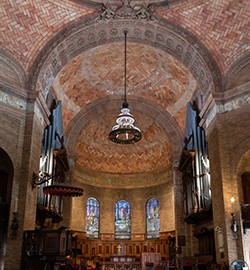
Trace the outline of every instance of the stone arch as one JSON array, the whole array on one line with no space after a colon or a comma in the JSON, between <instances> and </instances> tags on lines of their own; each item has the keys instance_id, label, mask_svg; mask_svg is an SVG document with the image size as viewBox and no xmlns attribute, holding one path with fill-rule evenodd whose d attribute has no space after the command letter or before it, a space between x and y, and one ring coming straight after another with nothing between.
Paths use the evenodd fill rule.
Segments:
<instances>
[{"instance_id":1,"label":"stone arch","mask_svg":"<svg viewBox=\"0 0 250 270\"><path fill-rule=\"evenodd\" d=\"M0 149L3 149L4 153L5 151L14 165L15 163L14 169L19 168L21 165L20 159L21 159L20 155L17 153L16 149L16 145L12 143L12 144L7 140L6 140L3 138L1 138L1 144ZM18 170L14 170L14 172L16 171Z\"/></svg>"},{"instance_id":2,"label":"stone arch","mask_svg":"<svg viewBox=\"0 0 250 270\"><path fill-rule=\"evenodd\" d=\"M249 162L250 160L250 146L249 148L250 142L250 137L248 137L237 146L237 151L234 152L234 158L235 170L237 175L241 174L246 166L249 166L249 169L250 169L250 165L246 162Z\"/></svg>"},{"instance_id":3,"label":"stone arch","mask_svg":"<svg viewBox=\"0 0 250 270\"><path fill-rule=\"evenodd\" d=\"M241 157L238 163L237 162L236 172L237 178L240 179L240 178L242 174L242 173L246 172L250 172L250 149L248 149Z\"/></svg>"},{"instance_id":4,"label":"stone arch","mask_svg":"<svg viewBox=\"0 0 250 270\"><path fill-rule=\"evenodd\" d=\"M7 172L11 180L13 178L14 170L13 162L12 161L10 157L6 151L2 148L0 148L0 153L1 159L0 166L0 170L3 170ZM11 186L10 188L6 195L10 195L11 191Z\"/></svg>"},{"instance_id":5,"label":"stone arch","mask_svg":"<svg viewBox=\"0 0 250 270\"><path fill-rule=\"evenodd\" d=\"M242 200L243 195L242 186L241 177L244 172L249 171L250 173L250 146L249 148L250 142L250 138L245 139L247 140L242 141L240 145L238 145L237 150L237 152L235 152L235 158L233 163L235 166L235 178L237 182L239 198L239 200Z\"/></svg>"},{"instance_id":6,"label":"stone arch","mask_svg":"<svg viewBox=\"0 0 250 270\"><path fill-rule=\"evenodd\" d=\"M143 109L143 114L149 114L152 119L158 123L163 126L170 139L172 147L172 156L177 160L182 147L180 143L182 138L182 134L180 129L178 125L172 117L168 112L164 110L159 106L154 105L154 106L147 101L142 98L130 97L129 104L133 107L133 111L141 113ZM102 114L102 110L104 109L108 110L112 108L117 108L117 111L119 111L121 104L121 98L113 97L109 96L98 100L90 104L81 110L73 119L65 132L65 136L70 143L67 149L69 156L74 156L74 149L76 141L80 134L81 130L89 119L95 115ZM135 106L138 102L143 105L144 108ZM85 121L82 119L86 119Z\"/></svg>"},{"instance_id":7,"label":"stone arch","mask_svg":"<svg viewBox=\"0 0 250 270\"><path fill-rule=\"evenodd\" d=\"M235 88L241 85L248 83L250 83L250 76L249 78L250 70L250 52L246 54L241 56L230 68L226 74L223 79L223 87L224 91Z\"/></svg>"},{"instance_id":8,"label":"stone arch","mask_svg":"<svg viewBox=\"0 0 250 270\"><path fill-rule=\"evenodd\" d=\"M176 58L188 68L198 82L205 101L211 92L221 91L221 73L215 61L205 47L190 33L186 30L163 19L157 18L153 22L144 20L119 20L97 21L96 18L87 18L69 29L65 29L46 45L34 63L29 76L30 87L40 92L45 96L48 94L53 81L61 69L73 58L88 49L105 44L124 40L123 34L124 28L129 30L128 40L137 43L141 43L158 48L166 52Z\"/></svg>"},{"instance_id":9,"label":"stone arch","mask_svg":"<svg viewBox=\"0 0 250 270\"><path fill-rule=\"evenodd\" d=\"M1 68L0 80L13 86L17 86L25 88L27 84L27 77L25 72L21 65L12 57L5 52L4 50L0 49L0 70Z\"/></svg>"},{"instance_id":10,"label":"stone arch","mask_svg":"<svg viewBox=\"0 0 250 270\"><path fill-rule=\"evenodd\" d=\"M139 187L151 186L166 182L166 180L172 178L172 169L157 171L152 171L126 174L103 172L98 171L98 173L94 172L91 168L87 168L82 169L76 162L77 154L77 143L83 139L82 130L88 130L87 126L90 119L95 119L102 118L102 114L110 110L120 111L121 107L121 97L110 96L98 100L90 104L84 108L75 116L66 130L65 134L68 156L73 170L74 168L74 179L89 184L97 186L118 187L122 184L124 188L126 187L130 188L135 186ZM170 146L169 155L171 159L165 168L172 165L172 160L177 162L179 158L179 154L181 150L181 142L182 134L178 125L169 113L158 106L153 105L141 98L131 97L130 96L129 103L133 109L133 115L143 115L148 114L145 119L150 119L149 124L150 126L152 122L161 127L161 131L166 134L166 141L168 141ZM102 144L102 149L108 151L102 156L108 158L108 152L112 153L113 149L107 144ZM152 152L154 152L155 144L148 143L150 144L145 147L139 148L146 153L153 147ZM101 129L105 128L104 134L108 134L110 126L103 125ZM94 144L89 144L92 149L99 147L94 140ZM116 155L120 150L122 157L124 154L122 148L120 149L115 148ZM148 130L147 126L144 126L142 130ZM141 164L139 167L142 168Z\"/></svg>"},{"instance_id":11,"label":"stone arch","mask_svg":"<svg viewBox=\"0 0 250 270\"><path fill-rule=\"evenodd\" d=\"M6 243L8 231L8 229L10 225L10 206L12 198L11 197L13 182L14 167L11 159L7 152L2 148L0 146L0 154L1 158L0 163L0 193L1 215L1 219L0 242L0 250L2 251L0 254L0 268L2 268L4 264L4 256L6 247Z\"/></svg>"},{"instance_id":12,"label":"stone arch","mask_svg":"<svg viewBox=\"0 0 250 270\"><path fill-rule=\"evenodd\" d=\"M241 211L241 215L239 216L243 215L244 196L243 191L242 174L245 172L250 172L250 149L248 146L248 148L245 152L241 152L242 156L241 154L238 164L237 162L236 173L236 177L238 185L239 202L242 208ZM242 236L243 250L243 257L248 263L249 257L249 253L248 253L250 246L250 239L249 226L247 230L244 227L244 222L242 218L240 226L243 226L243 232L244 232ZM250 144L250 140L249 138L248 142L244 142L249 146Z\"/></svg>"}]
</instances>

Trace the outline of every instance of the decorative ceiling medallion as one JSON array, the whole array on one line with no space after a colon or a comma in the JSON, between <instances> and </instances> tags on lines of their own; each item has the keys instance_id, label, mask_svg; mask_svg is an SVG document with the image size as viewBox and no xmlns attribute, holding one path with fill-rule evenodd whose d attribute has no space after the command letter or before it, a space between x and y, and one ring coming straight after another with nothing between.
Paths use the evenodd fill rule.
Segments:
<instances>
[{"instance_id":1,"label":"decorative ceiling medallion","mask_svg":"<svg viewBox=\"0 0 250 270\"><path fill-rule=\"evenodd\" d=\"M142 0L130 0L132 6L140 6L146 2L148 6L149 5L153 5L156 7L163 7L171 5L175 3L176 2L185 1L183 0L160 0L162 1L156 0L150 0L146 1ZM124 1L110 0L106 1L100 0L71 0L80 4L91 7L95 7L99 5L101 5L108 2L111 6L117 6L115 7L121 6L122 1L123 2L126 2L126 0Z\"/></svg>"},{"instance_id":2,"label":"decorative ceiling medallion","mask_svg":"<svg viewBox=\"0 0 250 270\"><path fill-rule=\"evenodd\" d=\"M154 20L153 17L153 12L155 11L155 7L153 3L148 3L135 1L134 0L132 5L131 2L133 1L128 0L121 0L121 2L118 6L116 2L112 4L107 2L106 3L102 3L100 8L97 10L101 13L100 14L97 20L121 19L133 19L150 20L150 21Z\"/></svg>"}]
</instances>

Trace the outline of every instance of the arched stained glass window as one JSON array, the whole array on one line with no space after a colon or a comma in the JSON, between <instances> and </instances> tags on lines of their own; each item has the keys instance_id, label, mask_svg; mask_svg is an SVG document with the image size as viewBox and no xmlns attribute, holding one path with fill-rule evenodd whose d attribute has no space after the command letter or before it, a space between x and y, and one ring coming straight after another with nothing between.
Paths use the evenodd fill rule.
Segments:
<instances>
[{"instance_id":1,"label":"arched stained glass window","mask_svg":"<svg viewBox=\"0 0 250 270\"><path fill-rule=\"evenodd\" d=\"M130 205L127 201L123 200L121 200L117 202L115 206L115 239L130 239L131 229L130 218L131 220L130 213Z\"/></svg>"},{"instance_id":2,"label":"arched stained glass window","mask_svg":"<svg viewBox=\"0 0 250 270\"><path fill-rule=\"evenodd\" d=\"M160 228L160 219L159 214L160 206L159 201L155 198L151 198L147 201L146 208L146 212L147 218L146 222L147 230L147 237L148 239L152 239L159 238Z\"/></svg>"},{"instance_id":3,"label":"arched stained glass window","mask_svg":"<svg viewBox=\"0 0 250 270\"><path fill-rule=\"evenodd\" d=\"M98 200L92 197L91 197L87 199L86 206L86 236L89 238L98 238L99 236L99 204Z\"/></svg>"}]
</instances>

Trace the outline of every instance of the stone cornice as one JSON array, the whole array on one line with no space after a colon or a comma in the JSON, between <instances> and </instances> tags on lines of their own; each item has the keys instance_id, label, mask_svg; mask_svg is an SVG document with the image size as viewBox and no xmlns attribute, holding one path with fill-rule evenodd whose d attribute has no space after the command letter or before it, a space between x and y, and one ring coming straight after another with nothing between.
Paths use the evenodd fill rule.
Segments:
<instances>
[{"instance_id":1,"label":"stone cornice","mask_svg":"<svg viewBox=\"0 0 250 270\"><path fill-rule=\"evenodd\" d=\"M0 102L4 103L5 105L13 110L17 110L17 111L25 113L30 112L34 112L40 123L45 126L49 124L49 120L50 112L43 97L41 93L33 92L29 92L25 89L19 86L19 87L10 86L0 82Z\"/></svg>"},{"instance_id":2,"label":"stone cornice","mask_svg":"<svg viewBox=\"0 0 250 270\"><path fill-rule=\"evenodd\" d=\"M26 111L28 109L27 100L27 96L28 98L27 92L23 89L12 87L3 83L0 83L0 102L2 102L9 106L22 111Z\"/></svg>"},{"instance_id":3,"label":"stone cornice","mask_svg":"<svg viewBox=\"0 0 250 270\"><path fill-rule=\"evenodd\" d=\"M216 93L212 95L210 95L202 110L199 115L201 119L200 125L204 127L206 129L208 129L213 120L216 116L216 115L226 113L241 108L242 106L249 105L250 103L250 82L249 82L245 84L237 87L228 91L220 93Z\"/></svg>"},{"instance_id":4,"label":"stone cornice","mask_svg":"<svg viewBox=\"0 0 250 270\"><path fill-rule=\"evenodd\" d=\"M163 172L153 173L148 172L143 174L112 174L99 172L89 171L84 170L76 166L74 169L74 176L73 174L74 179L82 183L101 187L114 188L140 188L151 187L166 183L173 179L173 173L171 169L167 170Z\"/></svg>"}]
</instances>

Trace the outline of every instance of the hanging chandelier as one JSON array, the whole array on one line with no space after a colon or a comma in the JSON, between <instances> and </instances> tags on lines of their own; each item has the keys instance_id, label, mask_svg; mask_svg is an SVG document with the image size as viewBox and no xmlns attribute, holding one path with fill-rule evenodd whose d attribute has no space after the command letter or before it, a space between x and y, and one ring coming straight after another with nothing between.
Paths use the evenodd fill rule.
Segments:
<instances>
[{"instance_id":1,"label":"hanging chandelier","mask_svg":"<svg viewBox=\"0 0 250 270\"><path fill-rule=\"evenodd\" d=\"M121 112L118 116L116 121L117 125L114 126L109 134L109 139L113 142L117 143L118 144L131 144L139 141L142 137L140 129L135 126L134 124L134 120L133 116L128 108L127 95L126 91L127 91L126 77L127 51L127 35L128 31L124 30L125 43L124 54L124 101L122 107Z\"/></svg>"}]
</instances>

